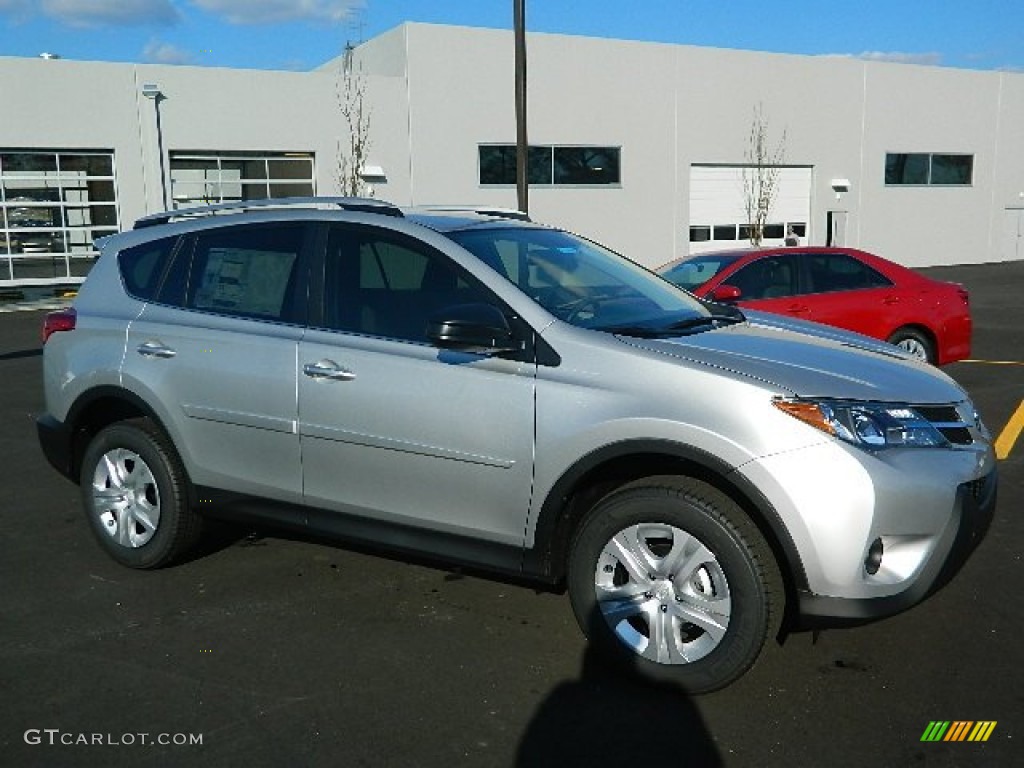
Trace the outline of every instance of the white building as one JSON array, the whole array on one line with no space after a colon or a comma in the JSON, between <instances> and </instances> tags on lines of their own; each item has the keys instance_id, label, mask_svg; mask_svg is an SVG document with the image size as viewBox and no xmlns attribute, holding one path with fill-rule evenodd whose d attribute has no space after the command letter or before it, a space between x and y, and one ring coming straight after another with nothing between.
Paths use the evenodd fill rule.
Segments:
<instances>
[{"instance_id":1,"label":"white building","mask_svg":"<svg viewBox=\"0 0 1024 768\"><path fill-rule=\"evenodd\" d=\"M780 241L786 225L794 225L807 243L858 246L912 266L1024 259L1024 73L957 70L833 57L796 56L531 33L528 39L530 173L530 214L537 220L563 225L593 237L652 267L702 248L741 246L746 220L743 176L754 109L762 108L773 144L785 137L779 192L769 213L769 236ZM0 58L0 207L0 285L78 279L90 266L94 239L153 211L196 203L290 195L338 194L337 156L346 128L337 106L341 58L307 73L12 58ZM366 74L371 116L369 165L375 166L374 195L401 204L451 203L515 207L514 161L513 46L512 32L408 23L357 47L354 65Z\"/></svg>"}]
</instances>

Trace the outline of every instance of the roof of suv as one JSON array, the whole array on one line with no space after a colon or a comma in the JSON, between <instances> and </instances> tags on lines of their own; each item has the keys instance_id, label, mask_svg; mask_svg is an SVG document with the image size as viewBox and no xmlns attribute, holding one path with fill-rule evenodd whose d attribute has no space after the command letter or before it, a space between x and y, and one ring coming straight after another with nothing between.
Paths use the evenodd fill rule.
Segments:
<instances>
[{"instance_id":1,"label":"roof of suv","mask_svg":"<svg viewBox=\"0 0 1024 768\"><path fill-rule=\"evenodd\" d=\"M496 207L460 205L424 206L402 209L392 203L370 198L346 197L292 197L230 202L174 210L148 215L137 220L134 225L135 230L158 226L177 221L185 221L223 215L233 215L286 210L291 211L301 210L340 211L377 214L392 217L405 218L440 232L448 232L483 223L497 221L522 223L531 221L527 214L517 210Z\"/></svg>"}]
</instances>

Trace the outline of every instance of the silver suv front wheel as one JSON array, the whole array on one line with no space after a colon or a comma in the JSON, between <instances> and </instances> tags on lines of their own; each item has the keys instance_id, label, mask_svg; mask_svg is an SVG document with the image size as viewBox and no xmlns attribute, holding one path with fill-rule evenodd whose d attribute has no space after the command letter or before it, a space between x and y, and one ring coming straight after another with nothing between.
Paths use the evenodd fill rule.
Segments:
<instances>
[{"instance_id":1,"label":"silver suv front wheel","mask_svg":"<svg viewBox=\"0 0 1024 768\"><path fill-rule=\"evenodd\" d=\"M569 592L578 621L592 642L647 677L672 680L693 693L715 690L732 682L753 665L780 610L781 586L775 563L759 531L732 500L713 487L689 478L659 477L633 483L605 497L590 513L577 533L570 557Z\"/></svg>"}]
</instances>

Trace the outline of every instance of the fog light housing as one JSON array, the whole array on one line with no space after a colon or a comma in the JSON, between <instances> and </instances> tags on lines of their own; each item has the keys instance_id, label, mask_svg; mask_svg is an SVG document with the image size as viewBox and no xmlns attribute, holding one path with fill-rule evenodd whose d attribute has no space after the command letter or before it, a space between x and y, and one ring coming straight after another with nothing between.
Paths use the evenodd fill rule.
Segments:
<instances>
[{"instance_id":1,"label":"fog light housing","mask_svg":"<svg viewBox=\"0 0 1024 768\"><path fill-rule=\"evenodd\" d=\"M884 551L881 538L876 538L871 544L868 550L864 563L865 570L869 575L873 575L877 573L880 567Z\"/></svg>"}]
</instances>

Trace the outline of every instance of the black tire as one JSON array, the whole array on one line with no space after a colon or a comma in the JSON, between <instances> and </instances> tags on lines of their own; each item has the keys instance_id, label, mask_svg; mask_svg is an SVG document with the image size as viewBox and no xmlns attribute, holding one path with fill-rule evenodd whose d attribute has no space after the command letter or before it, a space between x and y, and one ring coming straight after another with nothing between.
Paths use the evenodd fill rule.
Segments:
<instances>
[{"instance_id":1,"label":"black tire","mask_svg":"<svg viewBox=\"0 0 1024 768\"><path fill-rule=\"evenodd\" d=\"M186 552L201 535L202 517L188 504L187 477L179 457L168 439L150 420L140 419L113 424L100 431L90 442L84 454L80 478L83 506L91 528L102 548L119 563L136 569L153 569L169 564Z\"/></svg>"},{"instance_id":2,"label":"black tire","mask_svg":"<svg viewBox=\"0 0 1024 768\"><path fill-rule=\"evenodd\" d=\"M645 678L675 683L693 694L716 690L736 680L754 664L769 633L781 620L783 596L781 578L771 551L757 528L729 497L706 483L683 477L654 477L625 486L602 499L590 512L578 530L570 552L568 587L575 616L590 641L600 650ZM637 575L635 563L643 560L649 573Z\"/></svg>"},{"instance_id":3,"label":"black tire","mask_svg":"<svg viewBox=\"0 0 1024 768\"><path fill-rule=\"evenodd\" d=\"M935 366L937 359L935 346L931 339L923 332L914 328L903 327L898 329L889 337L887 341L920 359Z\"/></svg>"}]
</instances>

